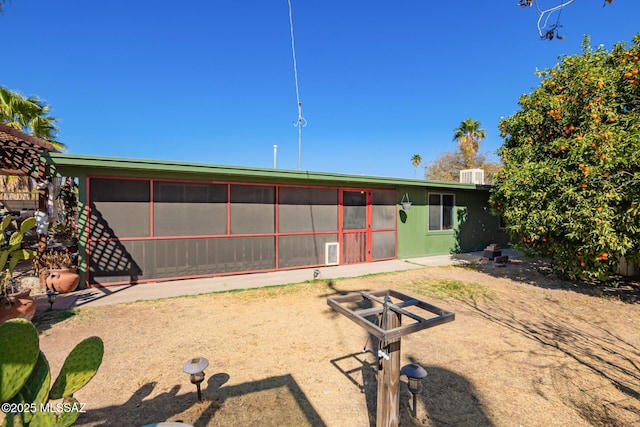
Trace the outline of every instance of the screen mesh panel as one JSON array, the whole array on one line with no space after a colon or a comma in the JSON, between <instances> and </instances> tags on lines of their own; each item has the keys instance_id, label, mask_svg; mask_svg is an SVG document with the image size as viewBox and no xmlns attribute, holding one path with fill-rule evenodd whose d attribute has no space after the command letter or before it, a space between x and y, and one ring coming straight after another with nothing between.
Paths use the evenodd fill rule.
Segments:
<instances>
[{"instance_id":1,"label":"screen mesh panel","mask_svg":"<svg viewBox=\"0 0 640 427\"><path fill-rule=\"evenodd\" d=\"M314 235L303 235L279 236L278 267L283 268L302 266L323 265L325 260L325 242L338 242L338 234L316 234Z\"/></svg>"},{"instance_id":2,"label":"screen mesh panel","mask_svg":"<svg viewBox=\"0 0 640 427\"><path fill-rule=\"evenodd\" d=\"M150 182L146 180L100 179L91 178L90 183L90 204L91 238L138 237L145 237L150 235Z\"/></svg>"},{"instance_id":3,"label":"screen mesh panel","mask_svg":"<svg viewBox=\"0 0 640 427\"><path fill-rule=\"evenodd\" d=\"M396 248L396 192L384 190L342 190L338 188L307 188L269 185L151 180L89 178L90 205L88 250L89 284L121 283L202 276L325 265L325 243L340 242L340 264L347 264L394 257ZM371 195L371 224L367 216L369 191ZM343 220L343 232L338 235L340 212ZM441 209L443 201L451 203L438 195L437 208ZM437 218L439 227L444 223L440 209ZM276 207L278 214L278 223L276 228ZM342 194L342 210L339 203Z\"/></svg>"},{"instance_id":4,"label":"screen mesh panel","mask_svg":"<svg viewBox=\"0 0 640 427\"><path fill-rule=\"evenodd\" d=\"M372 193L372 229L395 229L396 225L396 193L393 191L376 191L375 189Z\"/></svg>"},{"instance_id":5,"label":"screen mesh panel","mask_svg":"<svg viewBox=\"0 0 640 427\"><path fill-rule=\"evenodd\" d=\"M231 203L230 208L231 234L248 234L271 233L275 233L275 187L269 186L231 185L230 192Z\"/></svg>"},{"instance_id":6,"label":"screen mesh panel","mask_svg":"<svg viewBox=\"0 0 640 427\"><path fill-rule=\"evenodd\" d=\"M343 229L347 230L362 229L366 229L366 200L367 196L365 192L345 191L343 193Z\"/></svg>"},{"instance_id":7,"label":"screen mesh panel","mask_svg":"<svg viewBox=\"0 0 640 427\"><path fill-rule=\"evenodd\" d=\"M154 236L181 236L218 235L227 233L227 184L188 183L155 181L154 186Z\"/></svg>"},{"instance_id":8,"label":"screen mesh panel","mask_svg":"<svg viewBox=\"0 0 640 427\"><path fill-rule=\"evenodd\" d=\"M141 261L140 257L136 257L134 253L133 247L136 242L121 242L117 240L111 240L109 241L97 241L88 243L90 254L88 261L89 269L89 283L95 284L124 281L129 281L134 282L142 278L143 273L148 267L137 263Z\"/></svg>"},{"instance_id":9,"label":"screen mesh panel","mask_svg":"<svg viewBox=\"0 0 640 427\"><path fill-rule=\"evenodd\" d=\"M236 237L189 239L166 239L131 241L102 241L89 243L90 257L90 283L94 284L158 278L168 278L275 269L275 238L271 236L260 236L258 237Z\"/></svg>"},{"instance_id":10,"label":"screen mesh panel","mask_svg":"<svg viewBox=\"0 0 640 427\"><path fill-rule=\"evenodd\" d=\"M372 232L372 259L375 260L394 258L396 254L395 252L396 240L396 231L386 231L384 232Z\"/></svg>"},{"instance_id":11,"label":"screen mesh panel","mask_svg":"<svg viewBox=\"0 0 640 427\"><path fill-rule=\"evenodd\" d=\"M338 189L333 189L280 187L278 194L279 201L278 212L278 228L279 232L312 232L337 231L338 227Z\"/></svg>"}]
</instances>

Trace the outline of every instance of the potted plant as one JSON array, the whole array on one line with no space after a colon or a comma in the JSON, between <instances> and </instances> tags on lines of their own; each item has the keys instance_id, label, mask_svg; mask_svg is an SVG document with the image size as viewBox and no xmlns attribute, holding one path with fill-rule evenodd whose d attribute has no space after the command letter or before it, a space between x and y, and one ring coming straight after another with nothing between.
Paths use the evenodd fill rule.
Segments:
<instances>
[{"instance_id":1,"label":"potted plant","mask_svg":"<svg viewBox=\"0 0 640 427\"><path fill-rule=\"evenodd\" d=\"M75 181L71 178L66 178L64 183L60 188L60 192L57 198L62 201L64 212L64 220L59 225L59 229L54 237L57 241L70 248L77 247L77 227L78 205L78 199L77 195L78 189Z\"/></svg>"},{"instance_id":2,"label":"potted plant","mask_svg":"<svg viewBox=\"0 0 640 427\"><path fill-rule=\"evenodd\" d=\"M23 318L31 321L36 310L36 304L34 299L30 295L30 289L22 291L19 289L14 280L14 270L20 260L26 260L35 258L35 251L23 249L22 244L24 233L33 228L36 222L35 218L29 218L22 222L19 229L8 235L9 231L7 230L11 220L11 216L6 216L0 224L0 323L12 318Z\"/></svg>"},{"instance_id":3,"label":"potted plant","mask_svg":"<svg viewBox=\"0 0 640 427\"><path fill-rule=\"evenodd\" d=\"M43 277L48 292L67 293L74 291L78 286L80 279L77 269L76 263L72 254L66 251L50 251L43 255L42 259L42 263L44 267L40 273L40 277Z\"/></svg>"}]
</instances>

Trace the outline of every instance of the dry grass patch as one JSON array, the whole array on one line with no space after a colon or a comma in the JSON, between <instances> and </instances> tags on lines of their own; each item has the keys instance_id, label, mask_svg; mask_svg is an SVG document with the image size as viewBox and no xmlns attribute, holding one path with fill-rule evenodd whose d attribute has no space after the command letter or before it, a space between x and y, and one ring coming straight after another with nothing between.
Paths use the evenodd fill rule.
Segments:
<instances>
[{"instance_id":1,"label":"dry grass patch","mask_svg":"<svg viewBox=\"0 0 640 427\"><path fill-rule=\"evenodd\" d=\"M196 426L375 426L376 360L372 353L361 353L369 337L356 324L332 311L326 304L327 297L358 291L393 288L455 312L456 321L410 335L402 340L402 363L415 362L424 366L429 374L418 403L418 418L412 418L407 407L411 397L404 383L401 388L401 424L405 426L515 426L615 426L640 425L640 314L637 306L544 284L545 277L515 265L503 269L427 268L399 273L329 281L315 281L292 285L76 310L74 316L46 321L41 342L55 375L72 346L87 336L98 335L106 342L104 362L94 380L75 397L88 406L77 425L135 427L159 421L180 420ZM203 387L204 402L196 403L195 388L181 369L186 360L200 354L211 361Z\"/></svg>"}]
</instances>

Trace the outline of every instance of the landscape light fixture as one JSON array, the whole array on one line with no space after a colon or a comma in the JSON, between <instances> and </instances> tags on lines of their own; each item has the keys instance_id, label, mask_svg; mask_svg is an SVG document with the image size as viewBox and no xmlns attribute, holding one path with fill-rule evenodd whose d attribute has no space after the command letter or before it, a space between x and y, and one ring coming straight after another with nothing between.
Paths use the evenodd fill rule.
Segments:
<instances>
[{"instance_id":1,"label":"landscape light fixture","mask_svg":"<svg viewBox=\"0 0 640 427\"><path fill-rule=\"evenodd\" d=\"M202 401L201 390L200 384L201 384L205 377L204 370L208 367L209 363L207 359L203 357L196 357L188 360L183 366L183 371L190 375L190 379L191 383L196 385L197 391L198 401Z\"/></svg>"},{"instance_id":2,"label":"landscape light fixture","mask_svg":"<svg viewBox=\"0 0 640 427\"><path fill-rule=\"evenodd\" d=\"M401 374L407 376L408 380L408 386L409 390L412 394L413 399L412 414L415 419L416 416L416 410L417 396L422 390L422 385L423 379L427 377L427 371L419 365L414 363L405 365L401 369Z\"/></svg>"},{"instance_id":3,"label":"landscape light fixture","mask_svg":"<svg viewBox=\"0 0 640 427\"><path fill-rule=\"evenodd\" d=\"M52 309L54 303L56 298L59 294L58 292L54 291L49 291L48 289L47 294L47 298L50 305L50 309Z\"/></svg>"}]
</instances>

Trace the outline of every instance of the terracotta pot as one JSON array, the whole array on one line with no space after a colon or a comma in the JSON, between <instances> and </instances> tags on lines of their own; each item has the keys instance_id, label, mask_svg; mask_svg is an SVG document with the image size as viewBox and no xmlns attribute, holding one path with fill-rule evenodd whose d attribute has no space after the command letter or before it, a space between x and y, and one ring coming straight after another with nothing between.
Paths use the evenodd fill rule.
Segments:
<instances>
[{"instance_id":1,"label":"terracotta pot","mask_svg":"<svg viewBox=\"0 0 640 427\"><path fill-rule=\"evenodd\" d=\"M75 268L70 268L66 269L50 269L48 275L45 279L45 283L48 290L52 292L57 292L62 294L71 292L75 290L79 284L80 277Z\"/></svg>"},{"instance_id":2,"label":"terracotta pot","mask_svg":"<svg viewBox=\"0 0 640 427\"><path fill-rule=\"evenodd\" d=\"M30 321L34 316L37 306L35 300L30 295L31 289L10 295L6 298L9 300L3 300L0 304L0 324L10 319L17 318L23 318Z\"/></svg>"}]
</instances>

